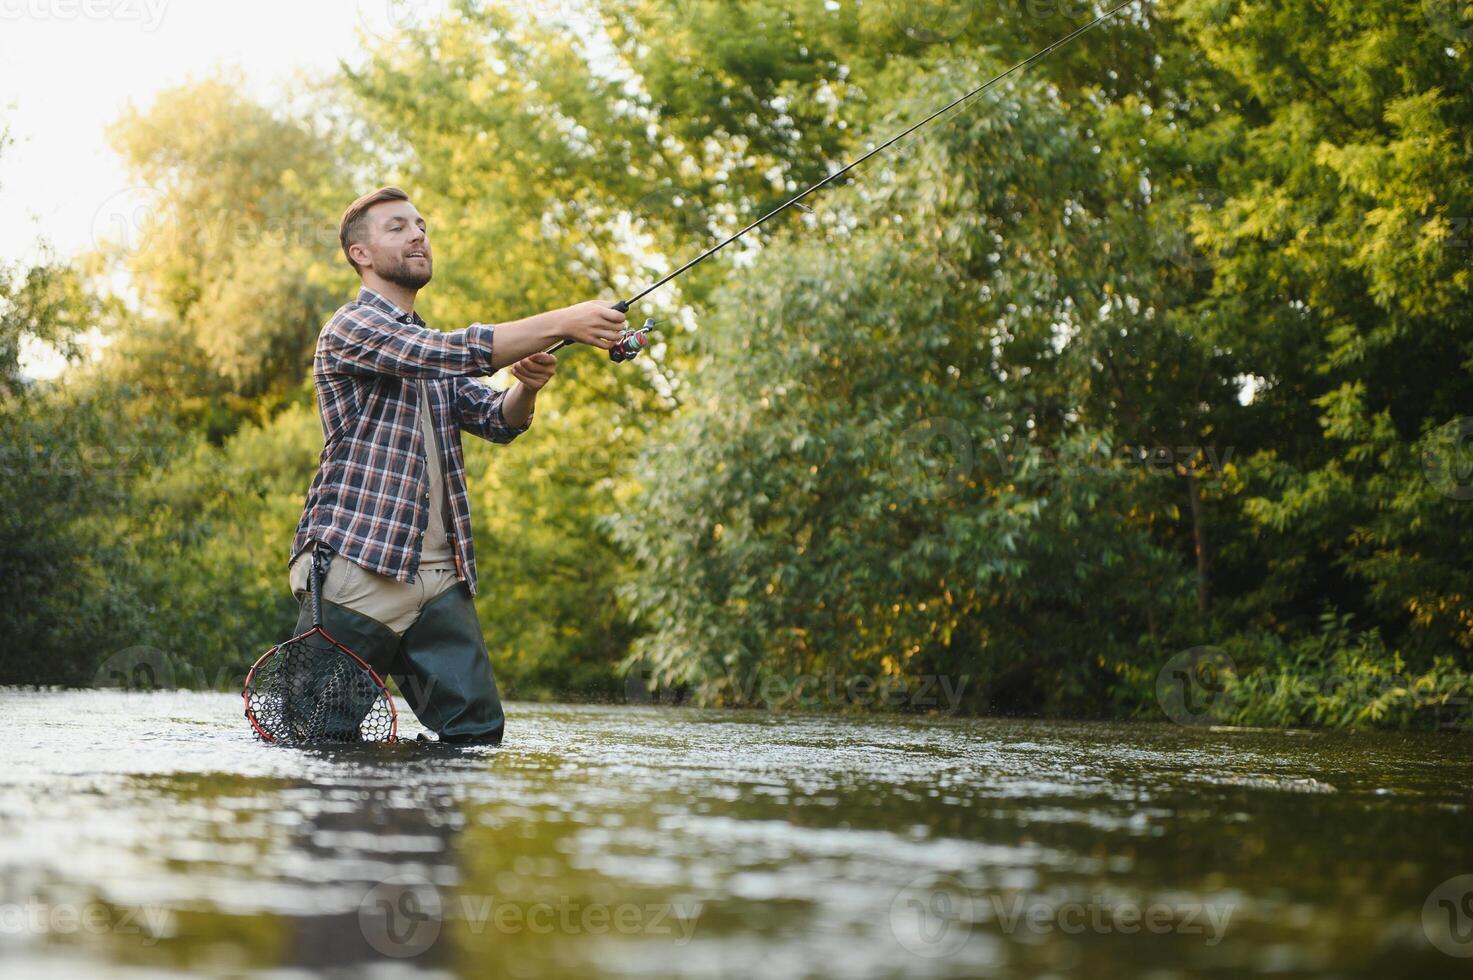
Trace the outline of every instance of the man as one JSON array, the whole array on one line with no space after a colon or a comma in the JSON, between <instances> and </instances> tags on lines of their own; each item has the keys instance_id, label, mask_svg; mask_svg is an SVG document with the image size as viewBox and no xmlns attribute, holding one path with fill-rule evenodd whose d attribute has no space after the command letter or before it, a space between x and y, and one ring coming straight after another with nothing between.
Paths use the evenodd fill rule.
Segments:
<instances>
[{"instance_id":1,"label":"man","mask_svg":"<svg viewBox=\"0 0 1473 980\"><path fill-rule=\"evenodd\" d=\"M321 596L324 629L381 673L392 677L420 721L444 741L501 743L504 716L472 599L478 588L461 442L462 431L505 445L529 428L538 393L555 374L556 358L541 351L562 339L608 349L618 340L625 317L609 303L587 302L500 325L476 324L450 334L431 330L414 311L416 296L432 279L433 259L427 224L402 189L387 187L366 195L347 208L339 228L342 251L363 282L357 300L337 310L318 336L313 375L325 442L292 545L290 584L299 599L305 598L312 555L320 551L327 561ZM517 382L503 393L476 379L508 366ZM298 632L311 625L310 603L303 603Z\"/></svg>"}]
</instances>

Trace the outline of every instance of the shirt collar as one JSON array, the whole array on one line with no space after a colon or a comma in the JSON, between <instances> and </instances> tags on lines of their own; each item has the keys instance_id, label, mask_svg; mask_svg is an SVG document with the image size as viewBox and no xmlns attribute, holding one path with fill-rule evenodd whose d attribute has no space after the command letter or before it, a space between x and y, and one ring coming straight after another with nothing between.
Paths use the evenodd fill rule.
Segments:
<instances>
[{"instance_id":1,"label":"shirt collar","mask_svg":"<svg viewBox=\"0 0 1473 980\"><path fill-rule=\"evenodd\" d=\"M416 313L407 312L382 295L364 285L360 290L357 301L361 304L373 306L390 314L396 321L410 323L420 326L426 326L426 322Z\"/></svg>"}]
</instances>

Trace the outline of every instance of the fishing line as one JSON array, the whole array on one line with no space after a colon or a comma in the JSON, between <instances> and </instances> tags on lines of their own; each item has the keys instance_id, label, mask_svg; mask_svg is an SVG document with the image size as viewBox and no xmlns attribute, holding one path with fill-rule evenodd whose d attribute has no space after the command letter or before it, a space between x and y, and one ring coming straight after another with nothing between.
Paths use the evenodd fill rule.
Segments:
<instances>
[{"instance_id":1,"label":"fishing line","mask_svg":"<svg viewBox=\"0 0 1473 980\"><path fill-rule=\"evenodd\" d=\"M1045 58L1054 51L1107 20L1138 0L1126 0L991 78L981 85L926 117L867 153L816 183L630 298L615 304L614 309L627 313L630 307L657 289L683 274L793 205L811 213L811 209L799 203L805 198L927 124L1015 73ZM648 344L648 335L657 322L648 319L638 330L626 329L620 340L609 352L610 359L619 362L634 359ZM557 351L574 341L564 340L548 349L548 354Z\"/></svg>"}]
</instances>

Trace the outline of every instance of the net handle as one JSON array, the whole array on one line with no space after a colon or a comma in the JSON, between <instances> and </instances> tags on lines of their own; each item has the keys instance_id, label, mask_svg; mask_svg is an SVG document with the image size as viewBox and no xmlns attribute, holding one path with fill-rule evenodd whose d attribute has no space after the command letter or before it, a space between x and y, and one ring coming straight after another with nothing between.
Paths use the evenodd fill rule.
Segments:
<instances>
[{"instance_id":1,"label":"net handle","mask_svg":"<svg viewBox=\"0 0 1473 980\"><path fill-rule=\"evenodd\" d=\"M309 574L309 584L312 606L312 626L321 628L321 587L332 557L332 551L320 543L314 543Z\"/></svg>"}]
</instances>

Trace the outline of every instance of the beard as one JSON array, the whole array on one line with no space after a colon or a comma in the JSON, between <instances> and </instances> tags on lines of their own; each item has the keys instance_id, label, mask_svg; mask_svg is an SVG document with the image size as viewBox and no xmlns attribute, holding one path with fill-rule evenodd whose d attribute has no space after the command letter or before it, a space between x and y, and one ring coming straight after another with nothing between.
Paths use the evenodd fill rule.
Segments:
<instances>
[{"instance_id":1,"label":"beard","mask_svg":"<svg viewBox=\"0 0 1473 980\"><path fill-rule=\"evenodd\" d=\"M407 289L418 290L430 282L433 274L432 261L428 257L423 271L412 268L408 259L402 256L393 267L380 273L384 279L394 284Z\"/></svg>"}]
</instances>

